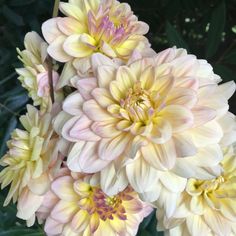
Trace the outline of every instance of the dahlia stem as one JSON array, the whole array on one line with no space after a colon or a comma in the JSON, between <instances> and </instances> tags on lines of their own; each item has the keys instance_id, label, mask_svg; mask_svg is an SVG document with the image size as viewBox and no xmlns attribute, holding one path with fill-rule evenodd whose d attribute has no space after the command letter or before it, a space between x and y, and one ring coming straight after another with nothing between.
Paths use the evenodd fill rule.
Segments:
<instances>
[{"instance_id":1,"label":"dahlia stem","mask_svg":"<svg viewBox=\"0 0 236 236\"><path fill-rule=\"evenodd\" d=\"M55 0L53 11L53 17L57 17L58 16L59 6L60 0Z\"/></svg>"},{"instance_id":2,"label":"dahlia stem","mask_svg":"<svg viewBox=\"0 0 236 236\"><path fill-rule=\"evenodd\" d=\"M53 82L53 60L49 55L48 58L48 77L50 89L50 95L52 103L54 103L55 99L54 93ZM53 12L52 16L53 18L58 16L59 8L59 6L60 0L55 0L54 5Z\"/></svg>"}]
</instances>

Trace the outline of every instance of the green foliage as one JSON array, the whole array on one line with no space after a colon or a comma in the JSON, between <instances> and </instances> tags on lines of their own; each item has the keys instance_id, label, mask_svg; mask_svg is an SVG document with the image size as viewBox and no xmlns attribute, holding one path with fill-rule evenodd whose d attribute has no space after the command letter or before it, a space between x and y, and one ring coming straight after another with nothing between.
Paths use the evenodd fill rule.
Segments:
<instances>
[{"instance_id":1,"label":"green foliage","mask_svg":"<svg viewBox=\"0 0 236 236\"><path fill-rule=\"evenodd\" d=\"M186 48L188 52L197 55L198 58L207 58L209 62L213 65L214 70L223 78L223 81L235 80L236 50L236 24L235 20L236 8L236 0L137 0L124 0L131 5L134 12L138 15L140 20L147 22L150 26L150 31L147 36L152 44L153 47L157 52L173 45ZM40 33L41 24L52 15L53 0L0 0L0 155L2 156L6 150L6 142L9 138L12 130L19 125L17 121L20 115L25 112L25 105L31 102L28 98L25 90L21 87L14 69L21 66L18 62L15 47L22 49L24 36L28 32L34 30ZM5 196L5 190L0 193L0 236L37 236L44 235L42 229L37 225L32 229L27 229L24 222L16 218L16 213L15 206L2 207ZM154 212L151 216L147 217L140 226L138 236L159 236L163 233L156 233L156 221ZM231 110L235 112L236 108L234 104L236 97L231 100Z\"/></svg>"}]
</instances>

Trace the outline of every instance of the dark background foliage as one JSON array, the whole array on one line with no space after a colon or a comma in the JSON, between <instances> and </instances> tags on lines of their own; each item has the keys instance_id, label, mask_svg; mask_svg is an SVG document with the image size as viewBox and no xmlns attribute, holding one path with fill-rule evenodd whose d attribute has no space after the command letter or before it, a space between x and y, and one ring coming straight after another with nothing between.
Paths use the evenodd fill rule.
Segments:
<instances>
[{"instance_id":1,"label":"dark background foliage","mask_svg":"<svg viewBox=\"0 0 236 236\"><path fill-rule=\"evenodd\" d=\"M223 81L236 80L236 0L125 0L131 5L133 10L140 19L146 22L150 25L150 31L147 35L155 50L159 51L171 46L183 47L187 49L189 53L193 53L199 58L205 58L212 64L214 71L222 77ZM23 43L24 35L29 31L35 31L40 32L41 23L52 16L53 0L0 0L0 156L2 156L6 150L6 141L9 139L11 131L18 126L18 121L19 115L25 113L25 105L30 102L24 89L20 86L14 68L21 66L17 59L15 47L23 48ZM15 217L15 206L11 205L5 208L2 207L6 191L1 191L0 198L0 236L37 236L44 235L41 227L37 225L32 229L27 229L24 223ZM163 235L155 230L156 225L155 216L153 213L140 225L139 236L152 236ZM236 112L235 101L236 103L236 96L234 96L230 103L232 112Z\"/></svg>"}]
</instances>

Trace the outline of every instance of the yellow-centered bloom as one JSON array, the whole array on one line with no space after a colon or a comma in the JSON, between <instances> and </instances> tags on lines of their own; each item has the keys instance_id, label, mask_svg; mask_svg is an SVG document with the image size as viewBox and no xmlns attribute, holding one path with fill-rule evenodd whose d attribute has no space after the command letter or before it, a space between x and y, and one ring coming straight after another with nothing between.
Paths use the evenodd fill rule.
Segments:
<instances>
[{"instance_id":1,"label":"yellow-centered bloom","mask_svg":"<svg viewBox=\"0 0 236 236\"><path fill-rule=\"evenodd\" d=\"M84 175L77 173L73 173L58 178L52 183L51 190L38 212L42 217L42 212L46 217L45 230L48 235L67 236L65 235L78 236L98 236L107 235L111 236L132 235L136 235L139 224L143 219L146 216L152 211L151 207L141 201L136 193L129 187L114 196L109 196L104 193L99 186L99 182L96 176ZM45 214L47 208L49 214Z\"/></svg>"},{"instance_id":2,"label":"yellow-centered bloom","mask_svg":"<svg viewBox=\"0 0 236 236\"><path fill-rule=\"evenodd\" d=\"M184 235L189 236L195 235L218 236L227 236L236 235L236 158L235 147L232 146L226 149L222 165L223 171L221 175L211 180L188 179L186 190L182 193L175 212L171 218L168 218L164 216L160 222L162 221L162 227L171 229L167 233L167 235L174 236L180 236Z\"/></svg>"},{"instance_id":3,"label":"yellow-centered bloom","mask_svg":"<svg viewBox=\"0 0 236 236\"><path fill-rule=\"evenodd\" d=\"M19 75L19 79L21 82L23 87L28 90L28 94L33 100L35 106L41 105L41 109L45 109L51 105L50 96L50 92L49 77L48 73L49 68L47 60L47 50L48 44L35 32L27 33L24 40L25 50L21 51L17 48L18 56L19 60L23 63L24 67L16 69L16 71ZM52 76L54 86L57 83L59 76L57 72L53 69Z\"/></svg>"},{"instance_id":4,"label":"yellow-centered bloom","mask_svg":"<svg viewBox=\"0 0 236 236\"><path fill-rule=\"evenodd\" d=\"M34 222L34 214L42 202L43 196L48 190L50 182L50 169L56 161L58 153L56 148L57 138L52 137L53 131L51 125L51 119L52 117L50 113L41 114L37 109L30 105L27 106L28 113L20 117L20 120L25 130L15 129L12 134L12 139L7 143L9 150L5 156L1 159L0 163L4 168L0 174L0 178L1 188L4 188L10 184L9 192L4 203L5 207L12 198L14 203L18 200L18 210L17 217L27 220L32 223Z\"/></svg>"},{"instance_id":5,"label":"yellow-centered bloom","mask_svg":"<svg viewBox=\"0 0 236 236\"><path fill-rule=\"evenodd\" d=\"M228 112L228 100L235 90L234 81L219 85L220 78L212 72L212 68L205 60L199 60L193 55L188 55L186 51L182 49L170 48L150 58L143 58L122 66L112 63L100 66L96 64L97 55L92 56L95 77L77 80L77 90L66 98L63 105L64 114L60 113L56 120L60 125L63 137L74 144L68 156L68 167L73 171L89 173L101 172L101 186L106 193L114 194L115 185L113 181L119 176L117 183L118 189L124 189L129 182L136 192L150 192L151 188L148 183L154 184L159 177L166 178L159 172L164 170L167 174L166 180L170 186L173 179L171 172L185 178L195 177L205 179L210 179L218 175L220 170L219 163L224 156L220 148L221 138L225 137L224 143L236 140L235 130L232 134L227 128L227 138L223 128L227 122L229 127L235 127L235 119ZM180 184L180 190L184 186Z\"/></svg>"},{"instance_id":6,"label":"yellow-centered bloom","mask_svg":"<svg viewBox=\"0 0 236 236\"><path fill-rule=\"evenodd\" d=\"M138 20L131 10L129 5L125 3L121 3L115 0L69 0L69 3L61 2L60 5L60 11L66 15L66 17L58 17L47 21L43 24L42 29L43 34L46 40L49 44L48 52L55 60L62 62L67 62L76 59L75 64L78 59L89 58L93 53L100 52L112 58L120 58L124 60L128 60L134 51L142 52L146 54L150 49L150 45L147 40L143 35L147 33L149 28L147 24Z\"/></svg>"}]
</instances>

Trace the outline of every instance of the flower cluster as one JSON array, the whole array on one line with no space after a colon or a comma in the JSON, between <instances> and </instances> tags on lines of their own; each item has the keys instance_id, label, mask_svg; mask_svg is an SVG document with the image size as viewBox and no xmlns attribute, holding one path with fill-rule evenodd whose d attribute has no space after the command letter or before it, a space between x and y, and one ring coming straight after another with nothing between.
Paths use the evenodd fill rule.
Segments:
<instances>
[{"instance_id":1,"label":"flower cluster","mask_svg":"<svg viewBox=\"0 0 236 236\"><path fill-rule=\"evenodd\" d=\"M47 236L90 236L109 235L113 236L136 235L140 222L156 208L158 221L157 230L163 230L169 236L194 235L228 236L236 235L236 211L235 207L236 191L236 123L235 116L229 112L228 100L233 95L236 86L234 82L221 83L221 78L213 72L212 66L205 60L199 60L184 49L170 48L157 53L152 50L145 35L148 31L148 25L138 20L128 4L112 0L70 0L60 3L60 11L64 16L48 19L42 26L42 33L46 42L35 32L28 33L25 37L25 50L21 51L17 49L24 68L16 69L23 87L25 87L35 106L27 105L27 114L20 118L23 130L17 129L13 131L12 138L8 143L9 150L0 163L4 167L0 174L1 188L11 185L4 205L12 201L17 204L17 216L27 221L28 226L33 225L36 219L43 225Z\"/></svg>"}]
</instances>

